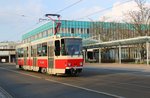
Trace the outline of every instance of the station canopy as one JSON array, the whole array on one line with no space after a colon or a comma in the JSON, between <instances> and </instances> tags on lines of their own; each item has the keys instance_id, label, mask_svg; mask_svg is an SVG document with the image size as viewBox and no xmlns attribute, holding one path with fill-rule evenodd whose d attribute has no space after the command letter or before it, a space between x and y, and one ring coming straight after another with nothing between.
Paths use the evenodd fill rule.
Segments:
<instances>
[{"instance_id":1,"label":"station canopy","mask_svg":"<svg viewBox=\"0 0 150 98\"><path fill-rule=\"evenodd\" d=\"M143 36L141 37L131 38L118 40L105 42L101 42L97 40L91 39L87 39L83 40L83 48L92 49L90 48L94 48L109 47L113 46L126 45L131 45L140 44L148 42L150 42L150 36Z\"/></svg>"},{"instance_id":2,"label":"station canopy","mask_svg":"<svg viewBox=\"0 0 150 98\"><path fill-rule=\"evenodd\" d=\"M95 39L89 38L85 39L83 39L82 43L83 41L83 46L86 46L98 43L101 41Z\"/></svg>"}]
</instances>

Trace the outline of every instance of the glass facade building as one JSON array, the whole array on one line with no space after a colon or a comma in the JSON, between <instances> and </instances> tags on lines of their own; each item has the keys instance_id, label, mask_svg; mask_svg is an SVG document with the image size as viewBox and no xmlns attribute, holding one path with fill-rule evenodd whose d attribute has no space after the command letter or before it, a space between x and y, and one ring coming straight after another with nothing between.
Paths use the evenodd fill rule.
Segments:
<instances>
[{"instance_id":1,"label":"glass facade building","mask_svg":"<svg viewBox=\"0 0 150 98\"><path fill-rule=\"evenodd\" d=\"M73 21L61 20L61 24L60 31L58 34L63 37L64 36L69 36L82 37L84 39L89 37L90 35L90 27L91 23L87 21ZM35 40L37 40L37 39L49 36L52 36L54 34L53 31L53 26L56 27L56 23L50 22L49 22L45 23L45 24L38 27L28 32L22 36L22 41L25 43Z\"/></svg>"},{"instance_id":2,"label":"glass facade building","mask_svg":"<svg viewBox=\"0 0 150 98\"><path fill-rule=\"evenodd\" d=\"M137 29L136 27L135 29L135 25L131 24L123 23L105 22L99 22L81 21L62 20L61 21L61 25L60 30L58 34L63 37L64 36L69 36L82 37L83 39L90 39L86 41L90 41L91 38L92 39L97 40L97 42L107 42L117 40L132 38L142 36L149 36L150 34L150 26L144 25L140 25L140 28L138 28L140 32L140 34ZM55 33L53 33L55 26L56 28L56 23L50 22L48 22L35 28L31 30L22 36L22 39L23 43L31 42L32 41L42 38L46 37L51 36ZM140 52L142 51L138 48L136 48L140 45L138 44L134 45L126 45L122 47L122 51L121 56L122 61L134 61L135 59L140 57ZM101 48L102 52L101 54L102 62L113 62L117 61L118 55L118 48L114 47L103 47ZM97 50L93 50L95 51L91 54L90 52L89 55L86 59L93 58L91 59L96 58L96 62L97 61L99 60L98 55L99 55ZM84 41L83 43L84 46Z\"/></svg>"}]
</instances>

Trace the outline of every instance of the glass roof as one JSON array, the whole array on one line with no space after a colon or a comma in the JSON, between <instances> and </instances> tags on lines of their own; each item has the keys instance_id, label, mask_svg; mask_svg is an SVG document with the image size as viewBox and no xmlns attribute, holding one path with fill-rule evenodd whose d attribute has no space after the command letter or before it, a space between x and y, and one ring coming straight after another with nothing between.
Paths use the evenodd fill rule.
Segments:
<instances>
[{"instance_id":1,"label":"glass roof","mask_svg":"<svg viewBox=\"0 0 150 98\"><path fill-rule=\"evenodd\" d=\"M83 44L83 47L86 48L95 48L108 47L114 46L125 45L131 45L144 43L148 42L146 41L150 42L150 36L144 36L140 37L126 39L118 40L106 42L102 42L90 44Z\"/></svg>"}]
</instances>

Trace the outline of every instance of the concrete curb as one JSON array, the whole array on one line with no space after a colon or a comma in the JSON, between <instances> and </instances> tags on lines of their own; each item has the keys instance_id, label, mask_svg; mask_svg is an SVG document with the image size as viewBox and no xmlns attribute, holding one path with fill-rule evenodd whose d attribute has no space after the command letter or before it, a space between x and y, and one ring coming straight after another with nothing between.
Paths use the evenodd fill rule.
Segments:
<instances>
[{"instance_id":1,"label":"concrete curb","mask_svg":"<svg viewBox=\"0 0 150 98\"><path fill-rule=\"evenodd\" d=\"M13 98L10 94L5 91L1 86L0 88L0 98Z\"/></svg>"},{"instance_id":2,"label":"concrete curb","mask_svg":"<svg viewBox=\"0 0 150 98\"><path fill-rule=\"evenodd\" d=\"M131 70L140 70L146 72L150 72L150 66L148 66L144 64L125 64L111 63L99 63L101 64L97 63L85 63L85 65L84 63L85 67L89 67L102 68L106 68L110 69L108 68L113 69L118 69Z\"/></svg>"}]
</instances>

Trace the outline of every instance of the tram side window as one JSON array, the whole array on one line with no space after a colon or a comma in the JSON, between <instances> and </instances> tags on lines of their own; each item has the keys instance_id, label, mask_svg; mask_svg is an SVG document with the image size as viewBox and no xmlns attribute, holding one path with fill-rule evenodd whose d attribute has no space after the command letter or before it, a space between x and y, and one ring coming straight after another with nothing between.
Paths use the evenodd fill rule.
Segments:
<instances>
[{"instance_id":1,"label":"tram side window","mask_svg":"<svg viewBox=\"0 0 150 98\"><path fill-rule=\"evenodd\" d=\"M24 50L24 57L28 57L28 47L25 47Z\"/></svg>"},{"instance_id":2,"label":"tram side window","mask_svg":"<svg viewBox=\"0 0 150 98\"><path fill-rule=\"evenodd\" d=\"M31 57L35 56L34 55L34 50L32 45L31 47Z\"/></svg>"},{"instance_id":3,"label":"tram side window","mask_svg":"<svg viewBox=\"0 0 150 98\"><path fill-rule=\"evenodd\" d=\"M33 46L31 46L31 57L36 57L36 50L37 46L35 45Z\"/></svg>"},{"instance_id":4,"label":"tram side window","mask_svg":"<svg viewBox=\"0 0 150 98\"><path fill-rule=\"evenodd\" d=\"M40 56L47 56L47 43L41 43L43 44L38 44L37 47L37 55Z\"/></svg>"},{"instance_id":5,"label":"tram side window","mask_svg":"<svg viewBox=\"0 0 150 98\"><path fill-rule=\"evenodd\" d=\"M19 57L23 57L23 48L21 48L17 49L18 54L17 52L18 56Z\"/></svg>"},{"instance_id":6,"label":"tram side window","mask_svg":"<svg viewBox=\"0 0 150 98\"><path fill-rule=\"evenodd\" d=\"M42 46L42 56L47 56L47 43L43 43Z\"/></svg>"},{"instance_id":7,"label":"tram side window","mask_svg":"<svg viewBox=\"0 0 150 98\"><path fill-rule=\"evenodd\" d=\"M60 41L58 40L56 41L55 42L55 54L56 56L60 56Z\"/></svg>"},{"instance_id":8,"label":"tram side window","mask_svg":"<svg viewBox=\"0 0 150 98\"><path fill-rule=\"evenodd\" d=\"M64 40L65 39L61 39L61 53L62 55L66 55L65 45Z\"/></svg>"},{"instance_id":9,"label":"tram side window","mask_svg":"<svg viewBox=\"0 0 150 98\"><path fill-rule=\"evenodd\" d=\"M42 56L42 44L38 44L37 47L37 56Z\"/></svg>"}]
</instances>

